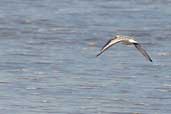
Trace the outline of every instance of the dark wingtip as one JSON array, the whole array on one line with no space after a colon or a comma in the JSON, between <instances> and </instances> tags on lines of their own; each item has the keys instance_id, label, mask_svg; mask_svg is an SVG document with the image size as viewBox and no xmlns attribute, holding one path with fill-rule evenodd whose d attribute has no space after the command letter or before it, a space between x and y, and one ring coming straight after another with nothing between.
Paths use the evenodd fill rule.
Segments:
<instances>
[{"instance_id":1,"label":"dark wingtip","mask_svg":"<svg viewBox=\"0 0 171 114\"><path fill-rule=\"evenodd\" d=\"M154 61L150 58L147 59L151 62L152 62Z\"/></svg>"},{"instance_id":2,"label":"dark wingtip","mask_svg":"<svg viewBox=\"0 0 171 114\"><path fill-rule=\"evenodd\" d=\"M96 57L100 56L102 53L103 52L101 52L97 54Z\"/></svg>"}]
</instances>

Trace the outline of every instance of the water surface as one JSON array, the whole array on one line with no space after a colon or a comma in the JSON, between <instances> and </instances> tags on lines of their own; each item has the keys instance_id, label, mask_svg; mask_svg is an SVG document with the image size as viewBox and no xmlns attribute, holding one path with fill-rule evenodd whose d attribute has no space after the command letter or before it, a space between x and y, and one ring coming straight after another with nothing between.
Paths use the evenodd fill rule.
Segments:
<instances>
[{"instance_id":1,"label":"water surface","mask_svg":"<svg viewBox=\"0 0 171 114\"><path fill-rule=\"evenodd\" d=\"M170 36L171 26L171 1L167 0L159 0L155 1L149 0L114 0L116 1L108 0L54 0L1 0L0 7L0 109L2 114L81 114L131 114L135 113L146 114L170 114L171 112L171 53L171 40ZM116 34L120 34L134 36L138 41L142 43L151 56L154 62L150 63L143 58L136 49L122 45L118 45L113 47L98 58L95 57L98 52L105 42Z\"/></svg>"}]
</instances>

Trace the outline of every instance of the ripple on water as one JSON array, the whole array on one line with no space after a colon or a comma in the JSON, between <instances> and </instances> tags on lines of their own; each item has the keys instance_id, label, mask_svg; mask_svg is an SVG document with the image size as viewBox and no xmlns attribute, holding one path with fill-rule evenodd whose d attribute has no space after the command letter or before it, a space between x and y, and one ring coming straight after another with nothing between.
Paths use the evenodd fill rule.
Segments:
<instances>
[{"instance_id":1,"label":"ripple on water","mask_svg":"<svg viewBox=\"0 0 171 114\"><path fill-rule=\"evenodd\" d=\"M148 1L136 0L82 0L60 0L56 1L50 0L41 0L33 1L15 0L11 1L7 0L1 0L0 7L0 60L0 106L2 114L20 113L27 114L25 113L34 114L36 113L47 114L51 113L56 114L144 114L171 114L170 106L171 104L171 93L170 76L171 72L170 51L170 24L171 18L170 13L171 9L170 5L171 1L167 0ZM136 38L150 54L154 61L153 63L146 62L136 50L119 44L113 47L103 55L97 58L95 56L106 41L117 34L120 34L132 36Z\"/></svg>"}]
</instances>

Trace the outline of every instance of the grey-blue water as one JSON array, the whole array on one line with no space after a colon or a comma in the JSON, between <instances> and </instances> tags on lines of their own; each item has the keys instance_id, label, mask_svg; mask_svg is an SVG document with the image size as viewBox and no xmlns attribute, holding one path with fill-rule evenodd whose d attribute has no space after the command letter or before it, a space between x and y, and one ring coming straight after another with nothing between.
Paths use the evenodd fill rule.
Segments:
<instances>
[{"instance_id":1,"label":"grey-blue water","mask_svg":"<svg viewBox=\"0 0 171 114\"><path fill-rule=\"evenodd\" d=\"M171 0L0 0L0 114L136 114L171 114ZM146 61L142 55L134 48L119 44L113 47L97 58L95 56L106 42L116 34L120 34L134 36L143 46L148 51L154 62L152 63Z\"/></svg>"}]
</instances>

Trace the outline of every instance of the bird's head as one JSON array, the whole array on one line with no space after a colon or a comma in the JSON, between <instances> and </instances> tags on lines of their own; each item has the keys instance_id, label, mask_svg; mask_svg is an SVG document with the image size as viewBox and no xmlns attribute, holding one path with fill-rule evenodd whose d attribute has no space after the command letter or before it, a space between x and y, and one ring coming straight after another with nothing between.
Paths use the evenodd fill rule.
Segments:
<instances>
[{"instance_id":1,"label":"bird's head","mask_svg":"<svg viewBox=\"0 0 171 114\"><path fill-rule=\"evenodd\" d=\"M121 36L120 35L116 35L115 38L120 38Z\"/></svg>"}]
</instances>

